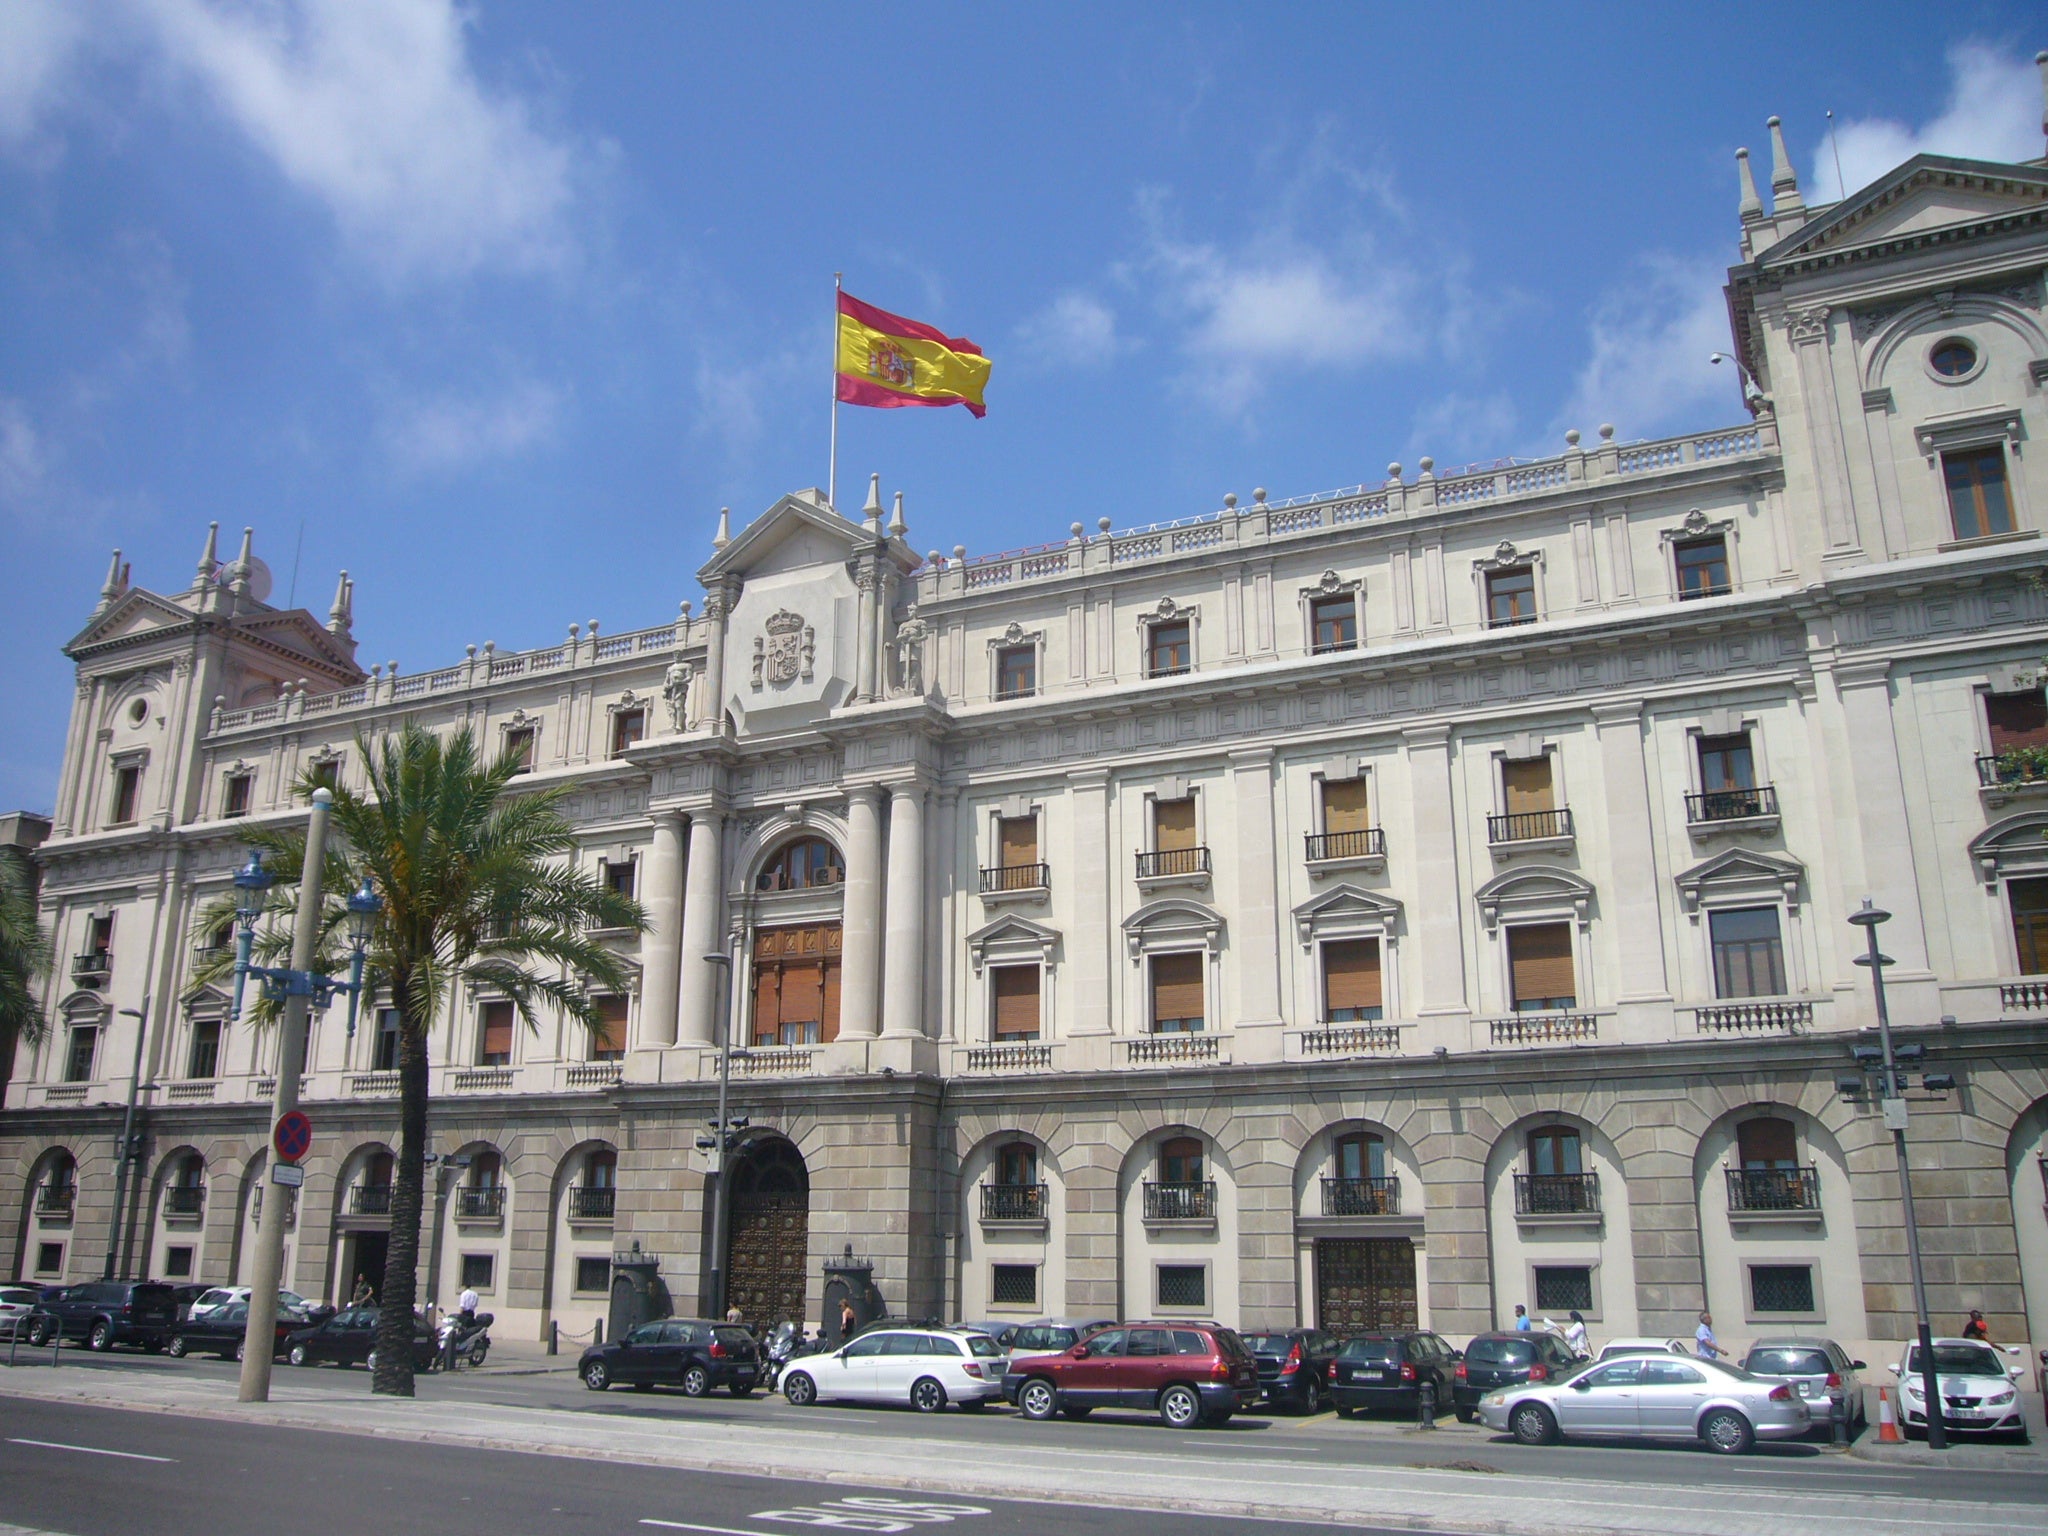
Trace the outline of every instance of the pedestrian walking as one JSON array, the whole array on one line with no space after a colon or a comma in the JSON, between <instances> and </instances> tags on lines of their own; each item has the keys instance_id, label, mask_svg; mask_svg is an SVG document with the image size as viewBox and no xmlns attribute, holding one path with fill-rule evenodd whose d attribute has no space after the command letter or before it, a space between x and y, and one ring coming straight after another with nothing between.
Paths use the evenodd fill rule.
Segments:
<instances>
[{"instance_id":1,"label":"pedestrian walking","mask_svg":"<svg viewBox=\"0 0 2048 1536\"><path fill-rule=\"evenodd\" d=\"M373 1303L376 1295L365 1275L358 1273L350 1300L350 1306L359 1307Z\"/></svg>"},{"instance_id":2,"label":"pedestrian walking","mask_svg":"<svg viewBox=\"0 0 2048 1536\"><path fill-rule=\"evenodd\" d=\"M1514 1308L1514 1318L1513 1327L1515 1331L1532 1331L1533 1325L1523 1304L1516 1304Z\"/></svg>"},{"instance_id":3,"label":"pedestrian walking","mask_svg":"<svg viewBox=\"0 0 2048 1536\"><path fill-rule=\"evenodd\" d=\"M1699 1324L1695 1332L1695 1351L1702 1359L1720 1359L1722 1354L1712 1327L1711 1313L1703 1312L1699 1316Z\"/></svg>"},{"instance_id":4,"label":"pedestrian walking","mask_svg":"<svg viewBox=\"0 0 2048 1536\"><path fill-rule=\"evenodd\" d=\"M725 1321L732 1325L739 1325L743 1320L743 1312L736 1302L728 1306L725 1316Z\"/></svg>"},{"instance_id":5,"label":"pedestrian walking","mask_svg":"<svg viewBox=\"0 0 2048 1536\"><path fill-rule=\"evenodd\" d=\"M1992 1342L1984 1317L1980 1309L1971 1309L1968 1320L1962 1328L1961 1335L1964 1339L1982 1342L1988 1344Z\"/></svg>"},{"instance_id":6,"label":"pedestrian walking","mask_svg":"<svg viewBox=\"0 0 2048 1536\"><path fill-rule=\"evenodd\" d=\"M851 1337L856 1325L856 1315L849 1299L842 1301L840 1320L841 1340Z\"/></svg>"},{"instance_id":7,"label":"pedestrian walking","mask_svg":"<svg viewBox=\"0 0 2048 1536\"><path fill-rule=\"evenodd\" d=\"M1569 1315L1570 1320L1564 1331L1564 1339L1574 1355L1580 1358L1590 1358L1590 1352L1588 1332L1583 1316L1578 1310L1572 1310Z\"/></svg>"}]
</instances>

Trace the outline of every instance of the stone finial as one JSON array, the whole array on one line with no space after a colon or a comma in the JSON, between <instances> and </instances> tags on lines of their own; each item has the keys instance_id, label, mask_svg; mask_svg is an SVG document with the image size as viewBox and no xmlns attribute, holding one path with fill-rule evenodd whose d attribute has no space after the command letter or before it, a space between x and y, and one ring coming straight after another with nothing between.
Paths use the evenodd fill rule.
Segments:
<instances>
[{"instance_id":1,"label":"stone finial","mask_svg":"<svg viewBox=\"0 0 2048 1536\"><path fill-rule=\"evenodd\" d=\"M900 538L908 533L903 509L904 493L900 490L894 493L892 516L887 530L890 536Z\"/></svg>"},{"instance_id":2,"label":"stone finial","mask_svg":"<svg viewBox=\"0 0 2048 1536\"><path fill-rule=\"evenodd\" d=\"M1616 429L1612 423L1602 423L1598 429L1599 436L1604 446L1611 443L1615 435Z\"/></svg>"},{"instance_id":3,"label":"stone finial","mask_svg":"<svg viewBox=\"0 0 2048 1536\"><path fill-rule=\"evenodd\" d=\"M686 598L679 602L679 618L682 628L686 633L690 624L693 610L693 603Z\"/></svg>"},{"instance_id":4,"label":"stone finial","mask_svg":"<svg viewBox=\"0 0 2048 1536\"><path fill-rule=\"evenodd\" d=\"M94 613L104 612L117 599L121 596L127 585L126 571L122 563L122 551L118 547L112 551L110 563L100 594L100 601Z\"/></svg>"},{"instance_id":5,"label":"stone finial","mask_svg":"<svg viewBox=\"0 0 2048 1536\"><path fill-rule=\"evenodd\" d=\"M1740 197L1738 210L1740 221L1746 226L1760 221L1764 215L1763 206L1754 180L1748 148L1737 148L1736 157Z\"/></svg>"},{"instance_id":6,"label":"stone finial","mask_svg":"<svg viewBox=\"0 0 2048 1536\"><path fill-rule=\"evenodd\" d=\"M196 567L194 589L202 589L211 583L219 567L217 555L217 539L219 523L215 521L209 523L209 529Z\"/></svg>"},{"instance_id":7,"label":"stone finial","mask_svg":"<svg viewBox=\"0 0 2048 1536\"><path fill-rule=\"evenodd\" d=\"M721 507L713 543L714 550L723 551L731 541L729 524L730 512L729 507Z\"/></svg>"},{"instance_id":8,"label":"stone finial","mask_svg":"<svg viewBox=\"0 0 2048 1536\"><path fill-rule=\"evenodd\" d=\"M1389 462L1387 469L1387 475L1389 483L1397 483L1401 481L1403 474L1403 466L1399 461Z\"/></svg>"},{"instance_id":9,"label":"stone finial","mask_svg":"<svg viewBox=\"0 0 2048 1536\"><path fill-rule=\"evenodd\" d=\"M1255 487L1252 494L1255 505L1263 506L1268 498L1268 490L1264 487Z\"/></svg>"},{"instance_id":10,"label":"stone finial","mask_svg":"<svg viewBox=\"0 0 2048 1536\"><path fill-rule=\"evenodd\" d=\"M1098 517L1098 528L1100 533L1106 536L1110 531L1113 522L1108 515Z\"/></svg>"},{"instance_id":11,"label":"stone finial","mask_svg":"<svg viewBox=\"0 0 2048 1536\"><path fill-rule=\"evenodd\" d=\"M395 680L398 675L398 664L395 659L386 660L385 669L387 677Z\"/></svg>"},{"instance_id":12,"label":"stone finial","mask_svg":"<svg viewBox=\"0 0 2048 1536\"><path fill-rule=\"evenodd\" d=\"M1418 460L1419 479L1434 479L1434 458L1425 454Z\"/></svg>"},{"instance_id":13,"label":"stone finial","mask_svg":"<svg viewBox=\"0 0 2048 1536\"><path fill-rule=\"evenodd\" d=\"M1227 510L1234 510L1238 503L1238 498L1234 492L1224 494L1223 500L1223 507Z\"/></svg>"},{"instance_id":14,"label":"stone finial","mask_svg":"<svg viewBox=\"0 0 2048 1536\"><path fill-rule=\"evenodd\" d=\"M868 497L862 509L863 527L867 532L880 532L882 509L879 488L880 473L871 473Z\"/></svg>"},{"instance_id":15,"label":"stone finial","mask_svg":"<svg viewBox=\"0 0 2048 1536\"><path fill-rule=\"evenodd\" d=\"M1084 524L1077 520L1070 524L1070 537L1075 540L1080 540L1084 534Z\"/></svg>"},{"instance_id":16,"label":"stone finial","mask_svg":"<svg viewBox=\"0 0 2048 1536\"><path fill-rule=\"evenodd\" d=\"M1804 205L1782 132L1781 121L1776 115L1767 120L1772 146L1772 173L1773 213L1780 216L1803 211Z\"/></svg>"},{"instance_id":17,"label":"stone finial","mask_svg":"<svg viewBox=\"0 0 2048 1536\"><path fill-rule=\"evenodd\" d=\"M345 569L340 573L327 627L330 634L339 637L347 635L352 625L352 605L353 585Z\"/></svg>"},{"instance_id":18,"label":"stone finial","mask_svg":"<svg viewBox=\"0 0 2048 1536\"><path fill-rule=\"evenodd\" d=\"M253 572L253 527L245 526L237 558L229 568L231 590L239 597L248 596Z\"/></svg>"},{"instance_id":19,"label":"stone finial","mask_svg":"<svg viewBox=\"0 0 2048 1536\"><path fill-rule=\"evenodd\" d=\"M941 551L935 548L927 552L926 558L927 564L935 568L943 564L943 556Z\"/></svg>"},{"instance_id":20,"label":"stone finial","mask_svg":"<svg viewBox=\"0 0 2048 1536\"><path fill-rule=\"evenodd\" d=\"M956 544L953 549L952 554L953 558L956 562L965 560L967 552L965 544Z\"/></svg>"}]
</instances>

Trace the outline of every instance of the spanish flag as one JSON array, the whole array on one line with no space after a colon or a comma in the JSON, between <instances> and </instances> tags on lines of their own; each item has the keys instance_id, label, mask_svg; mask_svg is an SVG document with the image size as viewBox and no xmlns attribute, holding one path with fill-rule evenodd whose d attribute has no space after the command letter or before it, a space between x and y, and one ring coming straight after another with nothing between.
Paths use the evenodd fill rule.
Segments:
<instances>
[{"instance_id":1,"label":"spanish flag","mask_svg":"<svg viewBox=\"0 0 2048 1536\"><path fill-rule=\"evenodd\" d=\"M983 393L992 366L972 341L948 337L933 327L883 311L842 292L838 295L837 400L849 404L884 408L963 405L977 418L985 416Z\"/></svg>"}]
</instances>

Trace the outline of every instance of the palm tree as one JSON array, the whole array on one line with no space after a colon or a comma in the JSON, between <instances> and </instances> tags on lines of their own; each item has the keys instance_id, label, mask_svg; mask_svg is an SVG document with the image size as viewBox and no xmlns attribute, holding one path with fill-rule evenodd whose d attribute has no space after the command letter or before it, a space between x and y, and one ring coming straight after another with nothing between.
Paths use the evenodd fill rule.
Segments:
<instances>
[{"instance_id":1,"label":"palm tree","mask_svg":"<svg viewBox=\"0 0 2048 1536\"><path fill-rule=\"evenodd\" d=\"M642 907L569 864L574 832L558 806L567 786L508 792L525 763L509 753L486 765L466 728L445 741L414 722L373 747L357 738L370 777L368 795L334 786L332 850L326 864L321 968L335 975L343 899L367 877L383 902L369 946L366 988L387 995L399 1021L400 1139L392 1187L389 1244L381 1289L373 1391L412 1396L414 1319L427 1135L429 1036L435 1016L456 989L466 986L503 996L532 1027L539 1005L552 1005L595 1032L602 1025L592 995L626 989L624 964L590 929L645 930ZM303 834L254 830L246 841L268 854L279 881L270 898L273 911L288 911L304 848ZM274 951L285 939L275 923L263 944ZM210 970L232 967L224 956Z\"/></svg>"},{"instance_id":2,"label":"palm tree","mask_svg":"<svg viewBox=\"0 0 2048 1536\"><path fill-rule=\"evenodd\" d=\"M51 941L39 924L34 871L27 855L17 848L0 848L0 1086L4 1086L17 1042L39 1043L45 1032L44 1017L38 1004L35 983L48 973L52 954Z\"/></svg>"}]
</instances>

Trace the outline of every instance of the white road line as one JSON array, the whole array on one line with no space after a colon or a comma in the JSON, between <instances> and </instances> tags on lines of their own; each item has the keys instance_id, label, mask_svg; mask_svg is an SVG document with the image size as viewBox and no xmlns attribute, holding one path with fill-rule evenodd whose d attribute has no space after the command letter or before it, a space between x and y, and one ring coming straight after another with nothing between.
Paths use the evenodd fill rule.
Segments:
<instances>
[{"instance_id":1,"label":"white road line","mask_svg":"<svg viewBox=\"0 0 2048 1536\"><path fill-rule=\"evenodd\" d=\"M642 1525L706 1533L710 1533L714 1536L764 1536L759 1530L743 1530L736 1528L705 1525L643 1517L638 1523Z\"/></svg>"},{"instance_id":2,"label":"white road line","mask_svg":"<svg viewBox=\"0 0 2048 1536\"><path fill-rule=\"evenodd\" d=\"M152 1455L33 1439L10 1437L8 1443L40 1448L63 1450L112 1457L167 1464L174 1463L176 1459Z\"/></svg>"}]
</instances>

